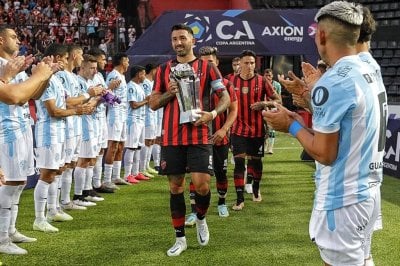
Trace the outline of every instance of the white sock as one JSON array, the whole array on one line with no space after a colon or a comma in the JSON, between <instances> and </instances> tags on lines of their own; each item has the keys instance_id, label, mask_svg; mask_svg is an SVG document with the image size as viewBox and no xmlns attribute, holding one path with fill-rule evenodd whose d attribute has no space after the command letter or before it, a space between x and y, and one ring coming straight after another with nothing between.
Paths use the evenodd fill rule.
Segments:
<instances>
[{"instance_id":1,"label":"white sock","mask_svg":"<svg viewBox=\"0 0 400 266\"><path fill-rule=\"evenodd\" d=\"M146 169L150 168L150 162L152 154L153 145L152 145L148 147L148 149L146 161L145 165Z\"/></svg>"},{"instance_id":2,"label":"white sock","mask_svg":"<svg viewBox=\"0 0 400 266\"><path fill-rule=\"evenodd\" d=\"M91 190L93 189L92 184L93 173L94 167L92 166L88 166L86 169L86 176L85 181L84 190Z\"/></svg>"},{"instance_id":3,"label":"white sock","mask_svg":"<svg viewBox=\"0 0 400 266\"><path fill-rule=\"evenodd\" d=\"M139 171L140 154L140 150L136 150L134 151L133 160L132 169L131 173L135 176L138 175Z\"/></svg>"},{"instance_id":4,"label":"white sock","mask_svg":"<svg viewBox=\"0 0 400 266\"><path fill-rule=\"evenodd\" d=\"M37 220L41 221L45 220L45 209L49 190L50 184L41 180L38 180L37 184L34 191L35 212L36 221Z\"/></svg>"},{"instance_id":5,"label":"white sock","mask_svg":"<svg viewBox=\"0 0 400 266\"><path fill-rule=\"evenodd\" d=\"M1 187L0 185L0 242L3 242L9 238L8 233L9 228L11 219L11 215L12 197L15 192L17 188L17 186L2 185Z\"/></svg>"},{"instance_id":6,"label":"white sock","mask_svg":"<svg viewBox=\"0 0 400 266\"><path fill-rule=\"evenodd\" d=\"M145 146L141 147L140 155L139 170L141 172L147 171L146 170L145 165L148 152L149 148L148 147L144 145Z\"/></svg>"},{"instance_id":7,"label":"white sock","mask_svg":"<svg viewBox=\"0 0 400 266\"><path fill-rule=\"evenodd\" d=\"M83 187L84 189L84 184L86 176L86 168L76 167L74 173L75 186L74 187L74 194L77 195L82 195Z\"/></svg>"},{"instance_id":8,"label":"white sock","mask_svg":"<svg viewBox=\"0 0 400 266\"><path fill-rule=\"evenodd\" d=\"M132 166L133 166L133 162L134 150L130 149L126 149L125 151L124 158L124 169L125 179L131 174Z\"/></svg>"},{"instance_id":9,"label":"white sock","mask_svg":"<svg viewBox=\"0 0 400 266\"><path fill-rule=\"evenodd\" d=\"M58 179L55 179L49 186L48 192L47 203L47 212L53 215L57 213L57 199L58 183Z\"/></svg>"},{"instance_id":10,"label":"white sock","mask_svg":"<svg viewBox=\"0 0 400 266\"><path fill-rule=\"evenodd\" d=\"M107 183L111 183L111 178L113 169L113 165L111 164L105 164L104 167L104 182Z\"/></svg>"},{"instance_id":11,"label":"white sock","mask_svg":"<svg viewBox=\"0 0 400 266\"><path fill-rule=\"evenodd\" d=\"M121 170L121 166L122 162L120 161L115 161L113 162L112 175L112 179L116 179L120 178Z\"/></svg>"},{"instance_id":12,"label":"white sock","mask_svg":"<svg viewBox=\"0 0 400 266\"><path fill-rule=\"evenodd\" d=\"M68 168L63 172L61 179L61 192L60 190L61 196L61 203L63 204L67 204L71 202L70 196L72 181L72 176L73 170L74 169Z\"/></svg>"},{"instance_id":13,"label":"white sock","mask_svg":"<svg viewBox=\"0 0 400 266\"><path fill-rule=\"evenodd\" d=\"M103 155L98 155L96 159L96 163L94 167L93 176L93 187L98 188L101 186L101 182L102 166Z\"/></svg>"},{"instance_id":14,"label":"white sock","mask_svg":"<svg viewBox=\"0 0 400 266\"><path fill-rule=\"evenodd\" d=\"M152 154L153 158L154 166L160 166L160 156L161 146L157 144L155 144L153 145Z\"/></svg>"},{"instance_id":15,"label":"white sock","mask_svg":"<svg viewBox=\"0 0 400 266\"><path fill-rule=\"evenodd\" d=\"M12 194L11 205L11 218L8 233L9 231L9 235L14 234L16 230L16 222L18 214L19 207L20 197L25 187L25 185L18 185L14 192L13 196Z\"/></svg>"},{"instance_id":16,"label":"white sock","mask_svg":"<svg viewBox=\"0 0 400 266\"><path fill-rule=\"evenodd\" d=\"M62 175L59 175L55 176L55 181L53 181L57 183L57 187L56 202L56 209L60 209L60 201L61 189L62 183L61 181Z\"/></svg>"}]
</instances>

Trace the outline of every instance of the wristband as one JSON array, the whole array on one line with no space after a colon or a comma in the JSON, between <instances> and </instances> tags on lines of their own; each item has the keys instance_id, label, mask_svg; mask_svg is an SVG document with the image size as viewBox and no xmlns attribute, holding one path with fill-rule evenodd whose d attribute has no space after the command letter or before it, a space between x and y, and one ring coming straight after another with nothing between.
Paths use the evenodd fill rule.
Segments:
<instances>
[{"instance_id":1,"label":"wristband","mask_svg":"<svg viewBox=\"0 0 400 266\"><path fill-rule=\"evenodd\" d=\"M216 110L212 110L211 112L212 116L212 120L213 118L214 120L217 115L217 111Z\"/></svg>"},{"instance_id":2,"label":"wristband","mask_svg":"<svg viewBox=\"0 0 400 266\"><path fill-rule=\"evenodd\" d=\"M289 132L293 137L297 137L296 136L301 129L303 129L302 125L297 121L296 120L292 122L289 127Z\"/></svg>"},{"instance_id":3,"label":"wristband","mask_svg":"<svg viewBox=\"0 0 400 266\"><path fill-rule=\"evenodd\" d=\"M86 98L84 99L89 99L90 97L91 96L87 93L83 93L82 95Z\"/></svg>"}]
</instances>

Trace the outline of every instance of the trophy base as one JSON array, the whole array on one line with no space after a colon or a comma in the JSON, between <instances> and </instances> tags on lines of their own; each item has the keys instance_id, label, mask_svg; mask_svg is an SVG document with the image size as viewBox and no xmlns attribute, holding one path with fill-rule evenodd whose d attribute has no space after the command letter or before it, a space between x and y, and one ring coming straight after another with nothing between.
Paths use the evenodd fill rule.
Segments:
<instances>
[{"instance_id":1,"label":"trophy base","mask_svg":"<svg viewBox=\"0 0 400 266\"><path fill-rule=\"evenodd\" d=\"M201 111L200 109L193 109L184 112L180 112L180 124L188 123L192 123L198 120L201 116L201 115L197 113Z\"/></svg>"}]
</instances>

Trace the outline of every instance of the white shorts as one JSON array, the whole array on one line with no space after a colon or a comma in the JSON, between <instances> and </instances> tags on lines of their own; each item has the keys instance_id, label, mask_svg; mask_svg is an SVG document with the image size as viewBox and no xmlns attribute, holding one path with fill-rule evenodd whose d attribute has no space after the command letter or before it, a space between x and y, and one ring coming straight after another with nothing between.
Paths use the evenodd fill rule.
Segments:
<instances>
[{"instance_id":1,"label":"white shorts","mask_svg":"<svg viewBox=\"0 0 400 266\"><path fill-rule=\"evenodd\" d=\"M82 137L80 134L79 136L75 136L75 148L74 153L72 159L73 162L77 162L78 160L79 155L81 147Z\"/></svg>"},{"instance_id":2,"label":"white shorts","mask_svg":"<svg viewBox=\"0 0 400 266\"><path fill-rule=\"evenodd\" d=\"M137 148L144 145L144 124L142 123L134 123L129 126L128 125L127 139L125 143L125 147L130 148Z\"/></svg>"},{"instance_id":3,"label":"white shorts","mask_svg":"<svg viewBox=\"0 0 400 266\"><path fill-rule=\"evenodd\" d=\"M126 140L126 123L115 123L111 125L109 124L107 125L108 129L108 140L117 141L122 142Z\"/></svg>"},{"instance_id":4,"label":"white shorts","mask_svg":"<svg viewBox=\"0 0 400 266\"><path fill-rule=\"evenodd\" d=\"M36 157L36 167L39 168L57 170L65 164L65 154L64 143L56 143L58 144L53 144L49 147L38 147L35 149Z\"/></svg>"},{"instance_id":5,"label":"white shorts","mask_svg":"<svg viewBox=\"0 0 400 266\"><path fill-rule=\"evenodd\" d=\"M108 131L106 118L105 116L103 117L99 117L100 135L100 143L99 143L101 148L106 149L108 146Z\"/></svg>"},{"instance_id":6,"label":"white shorts","mask_svg":"<svg viewBox=\"0 0 400 266\"><path fill-rule=\"evenodd\" d=\"M35 173L34 168L34 158L33 151L32 138L31 140L32 133L29 134L28 130L22 137L18 139L13 142L4 144L0 144L0 165L3 171L6 181L26 181L28 176Z\"/></svg>"},{"instance_id":7,"label":"white shorts","mask_svg":"<svg viewBox=\"0 0 400 266\"><path fill-rule=\"evenodd\" d=\"M146 126L145 129L145 139L152 140L156 139L156 130L157 126L156 125L152 125L150 126Z\"/></svg>"},{"instance_id":8,"label":"white shorts","mask_svg":"<svg viewBox=\"0 0 400 266\"><path fill-rule=\"evenodd\" d=\"M325 263L332 265L353 266L364 265L364 260L370 256L371 239L374 225L380 209L380 198L377 192L380 188L376 187L370 189L371 197L364 201L357 204L350 205L339 209L328 211L313 210L311 217L309 228L310 237L315 242L319 249L321 257Z\"/></svg>"},{"instance_id":9,"label":"white shorts","mask_svg":"<svg viewBox=\"0 0 400 266\"><path fill-rule=\"evenodd\" d=\"M81 141L81 146L80 151L79 158L96 158L99 153L100 149L100 146L96 139L91 139L87 141Z\"/></svg>"}]
</instances>

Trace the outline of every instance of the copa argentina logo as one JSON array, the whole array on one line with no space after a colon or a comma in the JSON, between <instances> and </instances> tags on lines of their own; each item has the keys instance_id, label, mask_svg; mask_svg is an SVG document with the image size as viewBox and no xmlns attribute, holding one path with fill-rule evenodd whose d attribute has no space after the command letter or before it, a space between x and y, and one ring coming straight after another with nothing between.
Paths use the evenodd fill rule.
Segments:
<instances>
[{"instance_id":1,"label":"copa argentina logo","mask_svg":"<svg viewBox=\"0 0 400 266\"><path fill-rule=\"evenodd\" d=\"M208 41L212 39L212 35L210 31L210 20L208 16L197 16L193 14L187 13L185 16L185 20L187 21L183 24L185 24L191 28L194 34L195 40L196 38L196 43L200 43L201 44Z\"/></svg>"},{"instance_id":2,"label":"copa argentina logo","mask_svg":"<svg viewBox=\"0 0 400 266\"><path fill-rule=\"evenodd\" d=\"M254 38L255 40L255 36L252 30L248 21L235 22L227 19L228 20L221 20L215 25L215 33L219 40L214 43L217 45L255 45ZM214 38L210 29L210 28L214 26L210 22L210 18L207 16L199 16L192 14L188 13L184 16L186 21L184 24L188 25L193 30L194 36L196 39L196 43L200 43L200 44L208 42ZM241 23L240 31L237 27L236 23ZM241 40L242 38L247 40Z\"/></svg>"}]
</instances>

